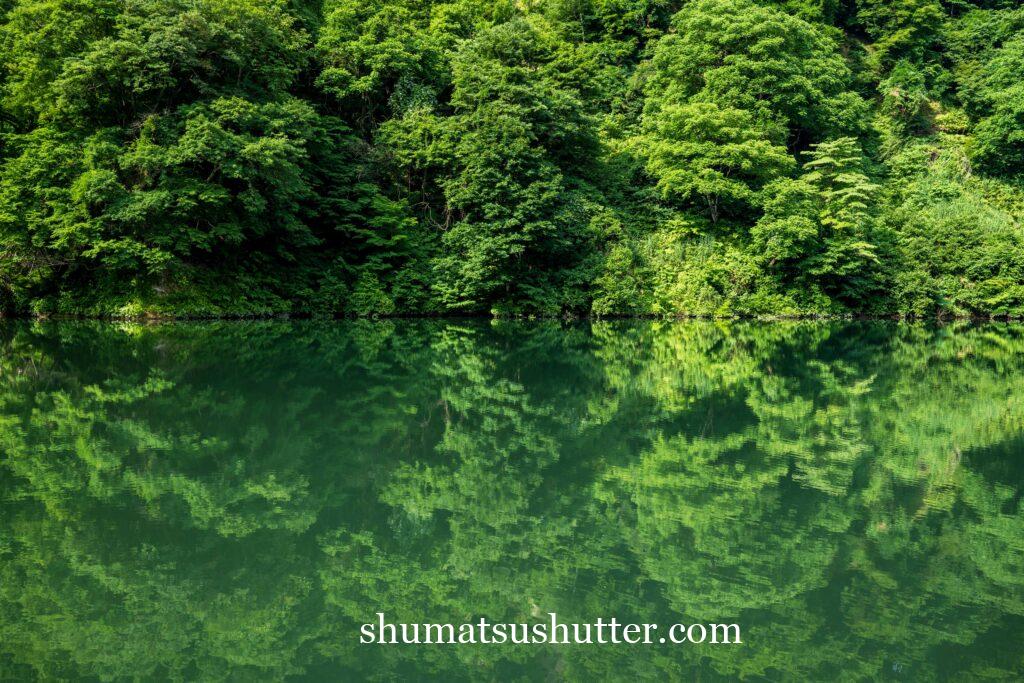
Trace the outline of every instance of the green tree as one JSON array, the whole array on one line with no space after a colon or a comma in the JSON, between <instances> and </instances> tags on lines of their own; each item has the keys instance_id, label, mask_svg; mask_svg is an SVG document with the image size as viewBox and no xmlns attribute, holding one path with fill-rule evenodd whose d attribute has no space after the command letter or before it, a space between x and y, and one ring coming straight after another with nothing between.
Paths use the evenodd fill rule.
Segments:
<instances>
[{"instance_id":1,"label":"green tree","mask_svg":"<svg viewBox=\"0 0 1024 683\"><path fill-rule=\"evenodd\" d=\"M990 58L978 74L972 99L968 100L979 119L975 129L970 151L980 170L996 175L1019 176L1021 164L1024 159L1024 139L1021 134L1022 124L1024 120L1024 89L1016 76L1024 65L1024 34L1018 34L997 50L989 54Z\"/></svg>"},{"instance_id":2,"label":"green tree","mask_svg":"<svg viewBox=\"0 0 1024 683\"><path fill-rule=\"evenodd\" d=\"M646 85L648 111L669 104L682 104L694 100L746 111L780 143L819 139L828 134L855 130L865 109L863 103L849 88L850 71L830 35L815 25L771 7L766 7L747 0L699 0L689 3L672 19L673 32L661 39L656 47Z\"/></svg>"},{"instance_id":3,"label":"green tree","mask_svg":"<svg viewBox=\"0 0 1024 683\"><path fill-rule=\"evenodd\" d=\"M899 0L895 3L882 0L857 0L858 19L864 26L868 34L874 41L872 58L879 69L887 70L899 60L904 59L920 62L934 46L939 36L945 13L939 0Z\"/></svg>"},{"instance_id":4,"label":"green tree","mask_svg":"<svg viewBox=\"0 0 1024 683\"><path fill-rule=\"evenodd\" d=\"M553 52L546 36L522 18L490 29L464 45L454 59L452 106L454 115L445 123L444 132L457 137L451 148L453 156L448 162L448 175L439 181L445 197L445 226L435 288L446 308L471 310L514 309L554 312L577 306L576 271L588 250L580 203L574 199L572 172L597 148L592 127L575 93L555 83L549 70Z\"/></svg>"},{"instance_id":5,"label":"green tree","mask_svg":"<svg viewBox=\"0 0 1024 683\"><path fill-rule=\"evenodd\" d=\"M337 98L359 125L366 130L388 117L409 108L431 103L450 81L450 71L445 63L446 55L444 33L437 34L430 29L432 3L377 0L368 3L360 0L330 0L325 5L325 20L318 37L316 48L322 67L317 81L323 90Z\"/></svg>"},{"instance_id":6,"label":"green tree","mask_svg":"<svg viewBox=\"0 0 1024 683\"><path fill-rule=\"evenodd\" d=\"M67 299L84 298L77 306L97 305L97 292L125 306L155 292L181 290L207 267L224 268L242 282L271 265L265 253L293 259L318 242L304 216L315 197L307 150L324 126L310 106L286 93L302 65L304 38L280 6L240 2L184 5L171 0L133 3L98 37L62 61L47 95L33 103L12 93L13 102L33 107L40 124L12 141L14 151L0 176L6 278L42 287L11 293L19 301L52 297L35 305L53 310L76 308ZM12 35L15 41L34 43L36 30Z\"/></svg>"},{"instance_id":7,"label":"green tree","mask_svg":"<svg viewBox=\"0 0 1024 683\"><path fill-rule=\"evenodd\" d=\"M767 181L789 172L795 163L784 147L773 143L768 135L759 130L753 116L744 110L720 107L714 104L699 102L685 105L667 105L645 121L646 136L643 142L648 159L647 170L655 178L664 197L684 201L696 201L714 223L724 211L743 217L760 204L760 190Z\"/></svg>"},{"instance_id":8,"label":"green tree","mask_svg":"<svg viewBox=\"0 0 1024 683\"><path fill-rule=\"evenodd\" d=\"M753 246L770 268L779 271L784 281L797 286L811 285L848 306L856 307L871 299L878 282L879 253L875 245L877 196L881 188L865 174L865 160L855 138L840 138L813 146L800 178L780 181L765 191L773 197L766 206L765 214L752 229Z\"/></svg>"}]
</instances>

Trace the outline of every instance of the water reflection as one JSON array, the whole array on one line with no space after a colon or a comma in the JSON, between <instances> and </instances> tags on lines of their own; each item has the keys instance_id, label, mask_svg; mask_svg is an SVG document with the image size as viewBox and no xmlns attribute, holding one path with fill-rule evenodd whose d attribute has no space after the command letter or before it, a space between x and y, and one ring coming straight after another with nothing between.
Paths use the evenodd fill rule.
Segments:
<instances>
[{"instance_id":1,"label":"water reflection","mask_svg":"<svg viewBox=\"0 0 1024 683\"><path fill-rule=\"evenodd\" d=\"M929 327L886 324L534 323L405 321L341 323L238 323L148 326L72 323L0 325L0 678L357 679L764 679L771 680L1020 678L1024 673L1019 638L1024 621L1024 328L1006 325ZM735 621L744 627L744 646L519 646L373 647L358 644L358 626L381 610L394 622L537 621L554 611L563 623L608 617L641 622Z\"/></svg>"}]
</instances>

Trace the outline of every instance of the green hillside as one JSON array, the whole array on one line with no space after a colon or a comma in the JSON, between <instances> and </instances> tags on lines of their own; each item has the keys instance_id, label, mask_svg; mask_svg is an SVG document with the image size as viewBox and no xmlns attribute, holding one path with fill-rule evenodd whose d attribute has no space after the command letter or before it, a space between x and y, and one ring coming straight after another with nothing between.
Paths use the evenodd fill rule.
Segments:
<instances>
[{"instance_id":1,"label":"green hillside","mask_svg":"<svg viewBox=\"0 0 1024 683\"><path fill-rule=\"evenodd\" d=\"M15 314L129 316L483 314L776 316L793 315L1024 316L1024 9L1012 0L519 0L0 0L0 311Z\"/></svg>"}]
</instances>

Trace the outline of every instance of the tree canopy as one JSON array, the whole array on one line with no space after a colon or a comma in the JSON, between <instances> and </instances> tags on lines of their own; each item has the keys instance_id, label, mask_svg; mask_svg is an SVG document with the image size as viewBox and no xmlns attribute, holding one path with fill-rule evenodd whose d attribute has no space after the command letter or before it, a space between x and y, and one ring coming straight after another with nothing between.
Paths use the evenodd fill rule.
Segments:
<instances>
[{"instance_id":1,"label":"tree canopy","mask_svg":"<svg viewBox=\"0 0 1024 683\"><path fill-rule=\"evenodd\" d=\"M0 11L0 313L116 316L382 315L399 313L789 315L1023 316L1020 242L1024 217L1024 10L1009 1L606 0L450 1L375 0L9 0Z\"/></svg>"}]
</instances>

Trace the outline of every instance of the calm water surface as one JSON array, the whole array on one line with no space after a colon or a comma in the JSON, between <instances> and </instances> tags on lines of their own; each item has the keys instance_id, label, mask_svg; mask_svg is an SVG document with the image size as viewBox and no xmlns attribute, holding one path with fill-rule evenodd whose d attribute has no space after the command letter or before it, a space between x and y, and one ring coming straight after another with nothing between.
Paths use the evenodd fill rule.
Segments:
<instances>
[{"instance_id":1,"label":"calm water surface","mask_svg":"<svg viewBox=\"0 0 1024 683\"><path fill-rule=\"evenodd\" d=\"M179 324L156 326L66 323L0 324L0 679L385 680L1012 680L1024 677L1024 328L1005 325L925 327L892 324L498 323L479 321ZM561 621L734 622L742 625L743 646L371 646L359 644L359 626L381 611L395 622L542 621L553 611Z\"/></svg>"}]
</instances>

